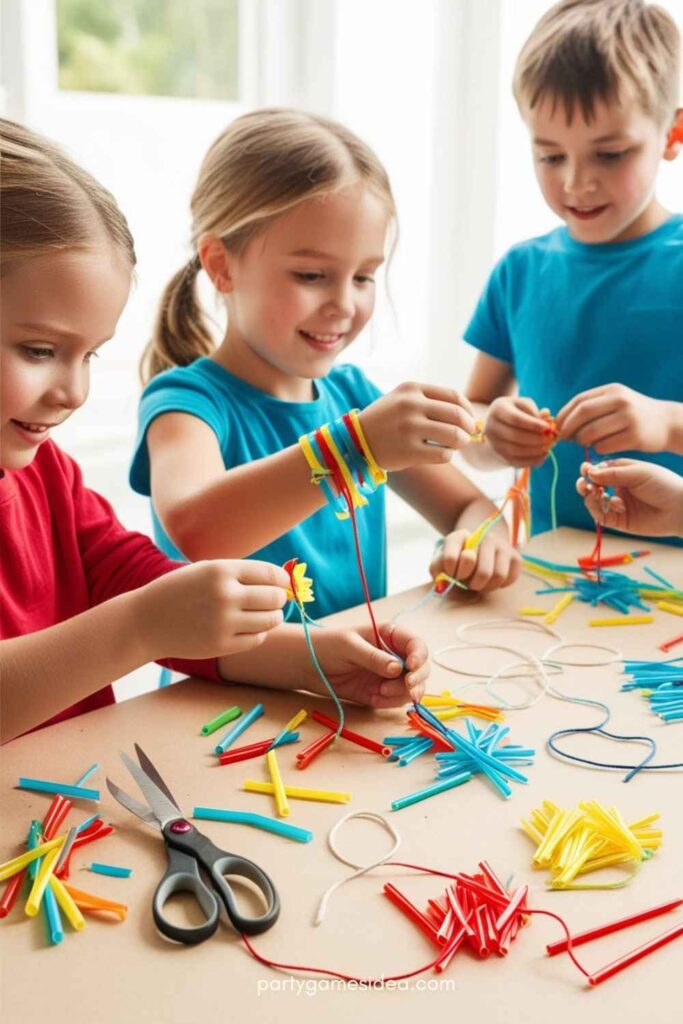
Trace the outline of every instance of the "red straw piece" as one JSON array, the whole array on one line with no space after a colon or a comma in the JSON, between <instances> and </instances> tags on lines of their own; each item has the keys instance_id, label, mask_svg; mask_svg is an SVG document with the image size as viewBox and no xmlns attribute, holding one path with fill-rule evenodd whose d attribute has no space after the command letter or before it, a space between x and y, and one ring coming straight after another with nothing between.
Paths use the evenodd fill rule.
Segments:
<instances>
[{"instance_id":1,"label":"red straw piece","mask_svg":"<svg viewBox=\"0 0 683 1024\"><path fill-rule=\"evenodd\" d=\"M490 888L495 890L504 897L509 898L509 893L501 881L490 866L487 861L481 861L478 866Z\"/></svg>"},{"instance_id":2,"label":"red straw piece","mask_svg":"<svg viewBox=\"0 0 683 1024\"><path fill-rule=\"evenodd\" d=\"M308 748L299 755L297 755L297 762L296 766L299 770L303 770L329 746L333 743L336 738L336 733L331 731L326 734L317 740L314 744L310 744Z\"/></svg>"},{"instance_id":3,"label":"red straw piece","mask_svg":"<svg viewBox=\"0 0 683 1024\"><path fill-rule=\"evenodd\" d=\"M454 934L442 956L435 965L435 971L440 974L448 967L453 957L458 951L462 945L468 933L466 926L460 926L459 930ZM467 920L469 923L469 916Z\"/></svg>"},{"instance_id":4,"label":"red straw piece","mask_svg":"<svg viewBox=\"0 0 683 1024\"><path fill-rule=\"evenodd\" d=\"M260 756L268 751L275 737L269 739L245 746L227 750L219 755L219 765L225 765Z\"/></svg>"},{"instance_id":5,"label":"red straw piece","mask_svg":"<svg viewBox=\"0 0 683 1024\"><path fill-rule=\"evenodd\" d=\"M379 754L384 757L389 757L392 753L391 747L386 746L345 727L341 729L340 734L343 738L360 746ZM317 722L337 732L338 727L338 723L321 712L317 711L313 711L311 717Z\"/></svg>"},{"instance_id":6,"label":"red straw piece","mask_svg":"<svg viewBox=\"0 0 683 1024\"><path fill-rule=\"evenodd\" d=\"M612 962L588 977L589 983L594 986L599 984L632 964L654 952L658 949L679 937L683 936L683 922L679 924Z\"/></svg>"},{"instance_id":7,"label":"red straw piece","mask_svg":"<svg viewBox=\"0 0 683 1024\"><path fill-rule=\"evenodd\" d=\"M683 642L683 633L659 645L659 649L668 654L671 648Z\"/></svg>"},{"instance_id":8,"label":"red straw piece","mask_svg":"<svg viewBox=\"0 0 683 1024\"><path fill-rule=\"evenodd\" d=\"M384 893L406 916L410 918L431 941L440 948L442 944L438 937L437 931L434 926L424 914L413 904L394 886L390 883L385 883L384 888Z\"/></svg>"},{"instance_id":9,"label":"red straw piece","mask_svg":"<svg viewBox=\"0 0 683 1024\"><path fill-rule=\"evenodd\" d=\"M474 909L471 920L475 935L467 937L471 946L480 958L485 958L489 956L491 951L489 945L485 924L482 916L485 909L484 905L479 905Z\"/></svg>"},{"instance_id":10,"label":"red straw piece","mask_svg":"<svg viewBox=\"0 0 683 1024\"><path fill-rule=\"evenodd\" d=\"M683 905L683 899L678 898L654 907L572 936L571 940L572 948L594 940L601 937L664 914ZM567 950L568 942L566 938L547 945L547 952L550 957L556 955Z\"/></svg>"},{"instance_id":11,"label":"red straw piece","mask_svg":"<svg viewBox=\"0 0 683 1024\"><path fill-rule=\"evenodd\" d=\"M10 878L0 901L0 919L5 917L9 914L15 903L21 891L22 886L27 873L26 867L22 871Z\"/></svg>"}]
</instances>

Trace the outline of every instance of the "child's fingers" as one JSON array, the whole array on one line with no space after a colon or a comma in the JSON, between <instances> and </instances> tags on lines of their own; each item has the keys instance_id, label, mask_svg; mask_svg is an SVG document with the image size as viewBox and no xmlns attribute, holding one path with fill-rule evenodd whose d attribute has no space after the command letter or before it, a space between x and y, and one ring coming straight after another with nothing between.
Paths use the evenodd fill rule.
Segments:
<instances>
[{"instance_id":1,"label":"child's fingers","mask_svg":"<svg viewBox=\"0 0 683 1024\"><path fill-rule=\"evenodd\" d=\"M594 447L598 452L606 450L606 445L609 452L620 450L615 446L631 426L623 411L611 412L596 418L578 430L574 437L575 441L585 447Z\"/></svg>"},{"instance_id":2,"label":"child's fingers","mask_svg":"<svg viewBox=\"0 0 683 1024\"><path fill-rule=\"evenodd\" d=\"M454 531L445 538L441 551L441 559L444 573L454 578L460 556L468 536L468 531L462 529Z\"/></svg>"},{"instance_id":3,"label":"child's fingers","mask_svg":"<svg viewBox=\"0 0 683 1024\"><path fill-rule=\"evenodd\" d=\"M461 407L471 416L473 416L473 411L469 400L460 392L455 389L447 388L432 384L422 385L422 393L427 399Z\"/></svg>"},{"instance_id":4,"label":"child's fingers","mask_svg":"<svg viewBox=\"0 0 683 1024\"><path fill-rule=\"evenodd\" d=\"M235 634L253 634L270 631L283 623L283 612L279 609L266 611L241 611L231 618L231 625L234 625Z\"/></svg>"},{"instance_id":5,"label":"child's fingers","mask_svg":"<svg viewBox=\"0 0 683 1024\"><path fill-rule=\"evenodd\" d=\"M281 609L287 601L286 591L280 587L275 587L252 585L243 586L241 601L241 607L243 611L264 611Z\"/></svg>"},{"instance_id":6,"label":"child's fingers","mask_svg":"<svg viewBox=\"0 0 683 1024\"><path fill-rule=\"evenodd\" d=\"M290 584L289 576L285 570L279 566L264 561L248 559L243 559L234 563L237 567L237 577L242 584L249 585L263 585L287 589Z\"/></svg>"},{"instance_id":7,"label":"child's fingers","mask_svg":"<svg viewBox=\"0 0 683 1024\"><path fill-rule=\"evenodd\" d=\"M614 395L609 393L602 393L591 398L587 398L578 403L575 407L562 421L561 426L558 420L558 428L563 439L573 439L582 444L590 444L590 440L583 440L586 428L590 427L594 422L619 412L623 415L623 411L616 408Z\"/></svg>"},{"instance_id":8,"label":"child's fingers","mask_svg":"<svg viewBox=\"0 0 683 1024\"><path fill-rule=\"evenodd\" d=\"M495 558L495 548L493 544L487 544L485 540L477 549L475 553L477 557L475 568L468 580L468 586L473 590L480 591L484 589L491 579L494 570Z\"/></svg>"},{"instance_id":9,"label":"child's fingers","mask_svg":"<svg viewBox=\"0 0 683 1024\"><path fill-rule=\"evenodd\" d=\"M460 405L455 405L451 403L430 400L425 404L424 413L428 421L458 426L467 433L468 437L475 432L476 425L472 412Z\"/></svg>"},{"instance_id":10,"label":"child's fingers","mask_svg":"<svg viewBox=\"0 0 683 1024\"><path fill-rule=\"evenodd\" d=\"M533 403L529 406L522 408L517 404L510 401L496 404L487 421L486 432L490 429L489 425L501 424L507 428L537 435L544 435L548 430L548 424L538 414L533 411L535 407Z\"/></svg>"},{"instance_id":11,"label":"child's fingers","mask_svg":"<svg viewBox=\"0 0 683 1024\"><path fill-rule=\"evenodd\" d=\"M580 406L597 398L604 397L606 386L602 385L597 387L581 392L576 395L559 410L556 417L556 424L562 435L566 436L566 428L567 422Z\"/></svg>"},{"instance_id":12,"label":"child's fingers","mask_svg":"<svg viewBox=\"0 0 683 1024\"><path fill-rule=\"evenodd\" d=\"M615 460L604 465L594 465L586 464L586 472L590 480L599 486L606 487L633 488L643 484L649 479L650 473L649 467L635 460L624 460Z\"/></svg>"}]
</instances>

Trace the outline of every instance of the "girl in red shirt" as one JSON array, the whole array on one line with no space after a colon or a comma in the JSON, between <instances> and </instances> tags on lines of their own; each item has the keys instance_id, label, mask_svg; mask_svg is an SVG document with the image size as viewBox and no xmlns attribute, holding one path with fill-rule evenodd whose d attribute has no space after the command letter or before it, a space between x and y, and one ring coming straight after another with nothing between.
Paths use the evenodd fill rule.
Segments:
<instances>
[{"instance_id":1,"label":"girl in red shirt","mask_svg":"<svg viewBox=\"0 0 683 1024\"><path fill-rule=\"evenodd\" d=\"M322 689L299 627L282 624L288 575L276 565L250 560L214 560L188 565L168 560L145 535L125 531L104 499L84 486L78 465L52 442L49 434L86 401L90 362L99 347L113 335L130 290L135 253L128 225L111 195L51 142L12 122L0 119L0 147L3 169L0 185L0 269L3 299L0 323L0 609L1 735L3 742L33 727L113 702L111 681L154 659L179 670L213 679L260 683L278 688ZM406 663L407 675L402 678L400 662L372 646L370 630L325 629L316 634L316 652L338 694L377 707L394 706L422 694L428 671L426 646L399 627L384 627L385 638Z\"/></svg>"}]
</instances>

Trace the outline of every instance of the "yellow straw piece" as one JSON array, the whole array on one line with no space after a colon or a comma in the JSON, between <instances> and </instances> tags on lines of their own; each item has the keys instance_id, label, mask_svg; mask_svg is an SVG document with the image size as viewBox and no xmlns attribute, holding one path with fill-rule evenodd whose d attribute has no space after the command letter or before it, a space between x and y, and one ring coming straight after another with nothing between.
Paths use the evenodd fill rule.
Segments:
<instances>
[{"instance_id":1,"label":"yellow straw piece","mask_svg":"<svg viewBox=\"0 0 683 1024\"><path fill-rule=\"evenodd\" d=\"M522 820L521 827L537 847L533 857L534 866L549 869L552 876L549 886L555 889L609 889L621 887L628 883L639 869L643 861L650 858L661 842L662 831L647 827L659 818L658 814L650 815L627 825L616 806L604 807L596 801L582 802L575 811L563 810L549 801L544 801L542 807L531 811L530 820ZM588 885L575 883L578 876L622 864L632 864L632 871L628 878L621 881Z\"/></svg>"},{"instance_id":2,"label":"yellow straw piece","mask_svg":"<svg viewBox=\"0 0 683 1024\"><path fill-rule=\"evenodd\" d=\"M362 507L368 504L367 500L364 496L358 489L352 475L339 451L329 430L329 426L326 424L319 429L331 452L343 478L352 500L354 508Z\"/></svg>"},{"instance_id":3,"label":"yellow straw piece","mask_svg":"<svg viewBox=\"0 0 683 1024\"><path fill-rule=\"evenodd\" d=\"M573 600L574 594L564 594L558 601L550 611L545 616L543 620L545 624L549 625L555 622L566 609Z\"/></svg>"},{"instance_id":4,"label":"yellow straw piece","mask_svg":"<svg viewBox=\"0 0 683 1024\"><path fill-rule=\"evenodd\" d=\"M0 866L0 882L6 880L19 872L30 863L40 857L42 857L56 847L61 847L66 838L66 832L60 836L46 843L44 843L27 852L16 857Z\"/></svg>"},{"instance_id":5,"label":"yellow straw piece","mask_svg":"<svg viewBox=\"0 0 683 1024\"><path fill-rule=\"evenodd\" d=\"M683 616L683 605L677 605L671 602L663 601L657 601L657 608L663 611L679 616Z\"/></svg>"},{"instance_id":6,"label":"yellow straw piece","mask_svg":"<svg viewBox=\"0 0 683 1024\"><path fill-rule=\"evenodd\" d=\"M497 511L482 522L466 539L464 545L464 550L475 550L479 545L490 523L499 518L501 512Z\"/></svg>"},{"instance_id":7,"label":"yellow straw piece","mask_svg":"<svg viewBox=\"0 0 683 1024\"><path fill-rule=\"evenodd\" d=\"M465 706L438 710L433 714L441 721L445 721L456 717L469 716L478 717L493 721L504 721L503 716L499 709L493 707L479 706Z\"/></svg>"},{"instance_id":8,"label":"yellow straw piece","mask_svg":"<svg viewBox=\"0 0 683 1024\"><path fill-rule=\"evenodd\" d=\"M518 610L518 614L529 616L543 616L547 614L547 609L536 607L523 607Z\"/></svg>"},{"instance_id":9,"label":"yellow straw piece","mask_svg":"<svg viewBox=\"0 0 683 1024\"><path fill-rule=\"evenodd\" d=\"M359 411L355 409L349 411L349 416L354 428L365 457L371 477L376 485L380 485L386 483L387 479L387 472L379 466L374 457L370 449L359 418Z\"/></svg>"},{"instance_id":10,"label":"yellow straw piece","mask_svg":"<svg viewBox=\"0 0 683 1024\"><path fill-rule=\"evenodd\" d=\"M85 926L85 921L71 894L67 890L61 880L52 875L49 882L50 886L59 905L72 928L77 931L81 931Z\"/></svg>"},{"instance_id":11,"label":"yellow straw piece","mask_svg":"<svg viewBox=\"0 0 683 1024\"><path fill-rule=\"evenodd\" d=\"M428 707L452 707L457 704L457 699L449 695L437 695L427 694L423 696L421 703Z\"/></svg>"},{"instance_id":12,"label":"yellow straw piece","mask_svg":"<svg viewBox=\"0 0 683 1024\"><path fill-rule=\"evenodd\" d=\"M278 813L280 817L287 817L289 814L289 807L285 790L278 764L275 751L272 750L267 753L267 762L274 790L274 795Z\"/></svg>"},{"instance_id":13,"label":"yellow straw piece","mask_svg":"<svg viewBox=\"0 0 683 1024\"><path fill-rule=\"evenodd\" d=\"M59 849L57 848L48 852L44 857L35 878L27 901L25 907L25 913L30 917L36 916L39 911L43 895L52 874L55 863L59 855Z\"/></svg>"},{"instance_id":14,"label":"yellow straw piece","mask_svg":"<svg viewBox=\"0 0 683 1024\"><path fill-rule=\"evenodd\" d=\"M304 709L302 709L287 723L282 731L290 732L295 731L300 724L307 718L308 712Z\"/></svg>"},{"instance_id":15,"label":"yellow straw piece","mask_svg":"<svg viewBox=\"0 0 683 1024\"><path fill-rule=\"evenodd\" d=\"M332 803L348 803L351 799L351 794L343 792L327 791L285 785L284 790L287 798ZM244 780L243 789L248 792L252 792L271 795L275 794L275 788L273 783Z\"/></svg>"},{"instance_id":16,"label":"yellow straw piece","mask_svg":"<svg viewBox=\"0 0 683 1024\"><path fill-rule=\"evenodd\" d=\"M627 626L644 624L648 624L654 622L654 616L650 615L644 615L630 616L620 616L608 618L589 619L589 625L593 627L622 626Z\"/></svg>"}]
</instances>

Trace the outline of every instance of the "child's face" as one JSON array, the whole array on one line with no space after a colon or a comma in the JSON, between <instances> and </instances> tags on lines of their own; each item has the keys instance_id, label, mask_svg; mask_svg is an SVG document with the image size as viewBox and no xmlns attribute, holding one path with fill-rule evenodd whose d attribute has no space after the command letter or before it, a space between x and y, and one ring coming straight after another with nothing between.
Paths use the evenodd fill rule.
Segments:
<instances>
[{"instance_id":1,"label":"child's face","mask_svg":"<svg viewBox=\"0 0 683 1024\"><path fill-rule=\"evenodd\" d=\"M4 469L20 470L31 463L41 443L49 437L51 429L63 422L85 401L89 387L89 363L96 349L112 336L129 294L131 279L130 269L110 247L27 259L8 271L2 281L2 308L0 314L0 466Z\"/></svg>"},{"instance_id":2,"label":"child's face","mask_svg":"<svg viewBox=\"0 0 683 1024\"><path fill-rule=\"evenodd\" d=\"M547 204L567 225L572 237L584 243L618 242L637 237L654 229L663 221L665 214L654 195L657 171L666 147L666 130L642 110L636 100L626 100L620 105L597 100L592 121L587 124L578 108L568 124L563 103L554 104L548 97L532 110L527 110L525 118L531 136L536 175Z\"/></svg>"},{"instance_id":3,"label":"child's face","mask_svg":"<svg viewBox=\"0 0 683 1024\"><path fill-rule=\"evenodd\" d=\"M383 261L388 218L386 205L367 189L358 186L322 198L305 201L276 219L237 256L229 256L228 320L227 347L236 368L259 387L281 397L310 397L310 380L327 375L336 357L352 342L370 319L375 303L375 273ZM294 378L303 386L297 391Z\"/></svg>"}]
</instances>

